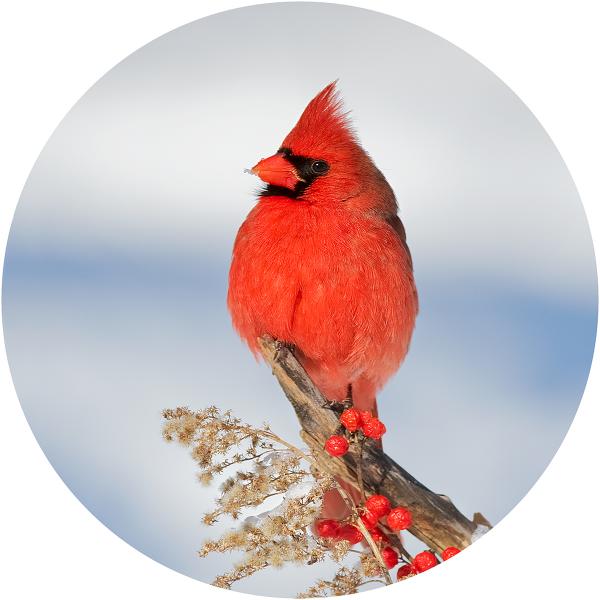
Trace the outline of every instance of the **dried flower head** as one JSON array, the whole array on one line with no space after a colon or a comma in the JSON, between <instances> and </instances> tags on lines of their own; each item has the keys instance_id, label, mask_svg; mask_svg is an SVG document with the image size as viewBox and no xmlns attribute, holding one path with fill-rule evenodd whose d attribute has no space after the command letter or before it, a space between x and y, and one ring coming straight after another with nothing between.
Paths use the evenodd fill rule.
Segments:
<instances>
[{"instance_id":1,"label":"dried flower head","mask_svg":"<svg viewBox=\"0 0 600 600\"><path fill-rule=\"evenodd\" d=\"M280 567L288 564L311 565L328 558L340 563L350 557L351 545L363 541L364 535L358 527L348 522L338 524L336 532L330 531L331 522L319 520L324 493L335 487L339 492L339 485L332 476L321 471L312 457L302 452L273 433L268 426L254 427L236 418L228 411L222 412L214 406L201 411L180 408L164 411L163 435L167 441L175 441L191 449L191 454L200 469L198 476L200 482L209 486L217 476L221 480L219 497L215 501L215 507L204 516L205 525L214 525L223 515L241 521L240 526L221 535L218 539L205 541L198 553L202 558L213 552L243 552L242 559L227 572L216 577L213 584L228 589L236 582L268 567ZM320 581L301 597L355 593L361 585L383 572L382 559L366 547L362 550L352 550L360 555L359 565L354 569L342 564L332 581ZM267 498L280 497L280 502L275 509L243 519L244 512L262 505ZM349 498L354 519L358 519L358 510Z\"/></svg>"}]
</instances>

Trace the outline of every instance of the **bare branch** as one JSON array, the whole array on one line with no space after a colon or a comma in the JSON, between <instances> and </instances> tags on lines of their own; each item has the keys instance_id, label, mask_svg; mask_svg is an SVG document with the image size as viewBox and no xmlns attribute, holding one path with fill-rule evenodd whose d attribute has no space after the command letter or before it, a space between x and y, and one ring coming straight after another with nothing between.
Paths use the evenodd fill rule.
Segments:
<instances>
[{"instance_id":1,"label":"bare branch","mask_svg":"<svg viewBox=\"0 0 600 600\"><path fill-rule=\"evenodd\" d=\"M335 412L326 407L328 402L310 379L290 349L269 337L263 337L258 340L263 356L272 369L286 396L292 405L302 428L301 435L310 448L320 469L343 479L360 490L359 478L367 493L386 495L393 504L407 507L412 512L413 522L410 532L438 553L450 545L462 549L470 545L476 524L463 515L447 497L433 492L406 471L386 454L371 440L367 440L362 449L362 464L360 468L355 454L349 453L336 459L326 454L323 449L326 439L340 426Z\"/></svg>"}]
</instances>

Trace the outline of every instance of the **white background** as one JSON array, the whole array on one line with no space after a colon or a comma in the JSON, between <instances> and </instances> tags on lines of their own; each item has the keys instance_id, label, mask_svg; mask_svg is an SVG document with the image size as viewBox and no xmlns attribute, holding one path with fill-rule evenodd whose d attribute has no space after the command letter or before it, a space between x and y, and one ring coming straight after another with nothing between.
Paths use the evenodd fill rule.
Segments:
<instances>
[{"instance_id":1,"label":"white background","mask_svg":"<svg viewBox=\"0 0 600 600\"><path fill-rule=\"evenodd\" d=\"M1 37L5 90L3 97L1 158L3 195L1 230L5 240L14 207L31 166L49 135L74 102L107 70L138 47L173 28L212 12L244 5L231 2L171 2L168 6L152 2L53 2L51 7L40 2L26 1L3 12ZM594 233L598 231L598 211L591 201L598 197L598 185L593 179L598 153L593 144L598 135L598 92L595 86L595 56L600 50L595 35L591 3L491 2L421 2L347 2L391 13L435 32L472 54L505 81L534 112L559 148L578 186ZM3 361L2 377L7 403L3 406L4 430L0 444L6 490L1 498L3 583L10 598L27 598L41 593L62 598L140 595L151 598L172 594L220 593L216 590L170 571L135 551L96 521L65 487L42 455L23 417ZM598 410L591 400L598 392L593 374L583 404L563 447L542 479L504 522L504 527L489 534L477 547L454 560L450 569L445 566L402 585L406 597L446 594L451 596L499 598L511 593L523 598L527 593L553 598L568 594L593 597L594 556L591 545L596 527L595 429Z\"/></svg>"}]
</instances>

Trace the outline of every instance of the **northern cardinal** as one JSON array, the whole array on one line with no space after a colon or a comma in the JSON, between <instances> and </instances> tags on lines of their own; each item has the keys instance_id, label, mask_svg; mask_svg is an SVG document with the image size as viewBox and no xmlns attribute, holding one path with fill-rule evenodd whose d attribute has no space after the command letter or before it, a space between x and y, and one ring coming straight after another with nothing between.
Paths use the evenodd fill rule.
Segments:
<instances>
[{"instance_id":1,"label":"northern cardinal","mask_svg":"<svg viewBox=\"0 0 600 600\"><path fill-rule=\"evenodd\" d=\"M416 319L418 303L411 258L394 193L384 176L361 146L342 107L335 82L327 86L308 104L297 123L274 155L259 161L250 171L267 184L236 235L229 277L228 305L235 328L254 353L258 353L257 338L266 334L293 347L295 354L313 381L331 402L344 401L350 396L356 409L376 412L376 393L399 367L407 352ZM336 517L336 503L330 498L328 516Z\"/></svg>"}]
</instances>

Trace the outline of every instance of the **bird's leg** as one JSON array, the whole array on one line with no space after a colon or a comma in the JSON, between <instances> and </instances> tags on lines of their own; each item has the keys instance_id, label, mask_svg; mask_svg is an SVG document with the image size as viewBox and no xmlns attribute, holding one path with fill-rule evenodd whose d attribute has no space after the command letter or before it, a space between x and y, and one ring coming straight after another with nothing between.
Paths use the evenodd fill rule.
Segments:
<instances>
[{"instance_id":1,"label":"bird's leg","mask_svg":"<svg viewBox=\"0 0 600 600\"><path fill-rule=\"evenodd\" d=\"M347 387L347 394L345 399L343 403L344 409L350 408L353 407L353 392L352 383L349 383Z\"/></svg>"}]
</instances>

